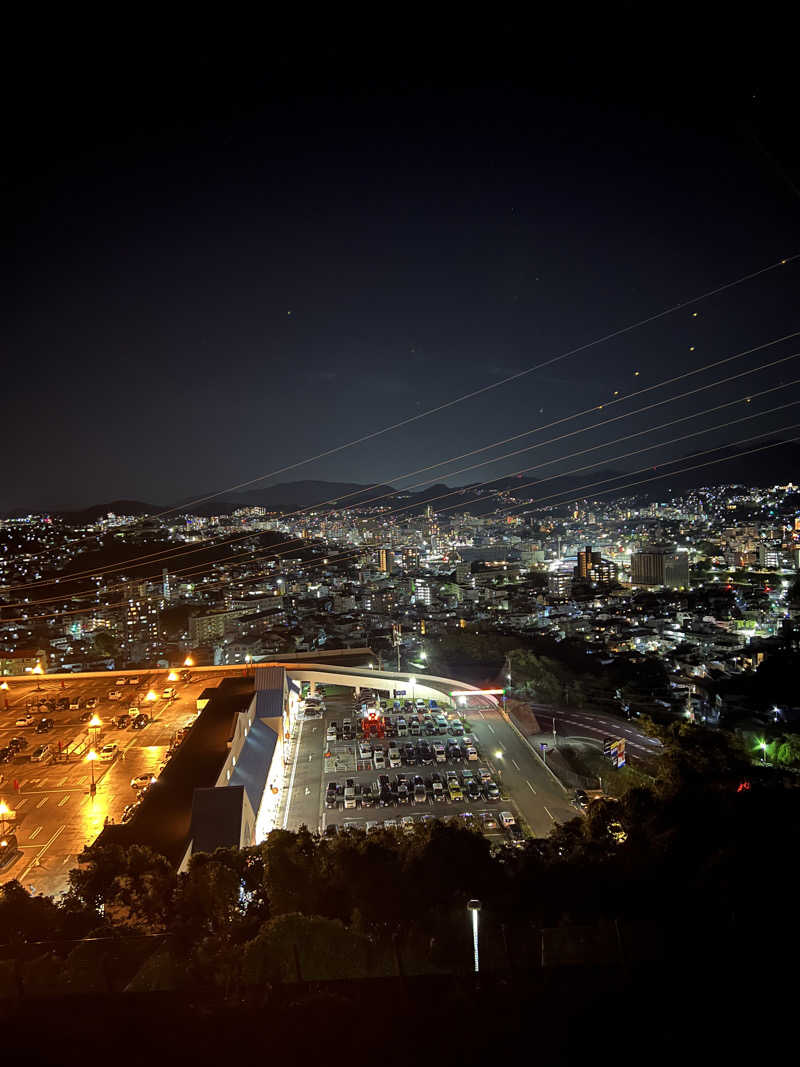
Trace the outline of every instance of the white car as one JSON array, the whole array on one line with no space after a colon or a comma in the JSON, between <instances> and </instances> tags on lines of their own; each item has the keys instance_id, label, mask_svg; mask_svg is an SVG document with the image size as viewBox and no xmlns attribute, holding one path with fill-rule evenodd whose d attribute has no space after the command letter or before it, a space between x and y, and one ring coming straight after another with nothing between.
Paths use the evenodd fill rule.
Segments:
<instances>
[{"instance_id":1,"label":"white car","mask_svg":"<svg viewBox=\"0 0 800 1067\"><path fill-rule=\"evenodd\" d=\"M117 743L112 742L103 746L100 751L99 756L100 760L106 762L110 762L115 758L118 753L118 747Z\"/></svg>"},{"instance_id":2,"label":"white car","mask_svg":"<svg viewBox=\"0 0 800 1067\"><path fill-rule=\"evenodd\" d=\"M32 724L34 718L32 714L29 713L23 716L22 716L16 720L15 725L18 727L22 727L27 726Z\"/></svg>"},{"instance_id":3,"label":"white car","mask_svg":"<svg viewBox=\"0 0 800 1067\"><path fill-rule=\"evenodd\" d=\"M373 758L374 768L377 770L384 770L386 766L385 757L384 753L382 749L377 749L373 754Z\"/></svg>"},{"instance_id":4,"label":"white car","mask_svg":"<svg viewBox=\"0 0 800 1067\"><path fill-rule=\"evenodd\" d=\"M127 684L127 678L125 677L121 677L115 680L117 684L115 685L122 686Z\"/></svg>"},{"instance_id":5,"label":"white car","mask_svg":"<svg viewBox=\"0 0 800 1067\"><path fill-rule=\"evenodd\" d=\"M516 820L512 812L508 811L501 811L498 816L499 821L502 827L506 829L516 824Z\"/></svg>"},{"instance_id":6,"label":"white car","mask_svg":"<svg viewBox=\"0 0 800 1067\"><path fill-rule=\"evenodd\" d=\"M370 744L364 742L360 742L358 747L359 755L359 759L368 761L372 759L372 752Z\"/></svg>"},{"instance_id":7,"label":"white car","mask_svg":"<svg viewBox=\"0 0 800 1067\"><path fill-rule=\"evenodd\" d=\"M108 696L108 700L119 700L122 695L120 691L115 689L116 690L109 691Z\"/></svg>"},{"instance_id":8,"label":"white car","mask_svg":"<svg viewBox=\"0 0 800 1067\"><path fill-rule=\"evenodd\" d=\"M470 745L466 747L466 757L468 761L478 761L478 755L477 751L474 746Z\"/></svg>"},{"instance_id":9,"label":"white car","mask_svg":"<svg viewBox=\"0 0 800 1067\"><path fill-rule=\"evenodd\" d=\"M326 743L335 742L337 739L337 732L335 726L328 726L326 733Z\"/></svg>"},{"instance_id":10,"label":"white car","mask_svg":"<svg viewBox=\"0 0 800 1067\"><path fill-rule=\"evenodd\" d=\"M388 760L390 768L399 768L401 765L401 757L400 750L396 747L390 747L388 750Z\"/></svg>"},{"instance_id":11,"label":"white car","mask_svg":"<svg viewBox=\"0 0 800 1067\"><path fill-rule=\"evenodd\" d=\"M30 757L31 762L45 762L50 754L50 747L47 745L41 745L34 750Z\"/></svg>"}]
</instances>

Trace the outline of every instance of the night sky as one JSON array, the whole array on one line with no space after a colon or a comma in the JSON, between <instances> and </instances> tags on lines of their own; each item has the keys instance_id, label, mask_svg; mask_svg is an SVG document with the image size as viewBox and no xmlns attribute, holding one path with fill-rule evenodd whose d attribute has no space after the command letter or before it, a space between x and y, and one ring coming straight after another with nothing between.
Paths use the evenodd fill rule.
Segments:
<instances>
[{"instance_id":1,"label":"night sky","mask_svg":"<svg viewBox=\"0 0 800 1067\"><path fill-rule=\"evenodd\" d=\"M795 92L765 59L723 51L698 74L701 44L679 57L665 49L596 51L588 40L567 55L511 23L446 39L393 38L391 47L320 26L312 42L275 38L265 50L232 34L65 53L56 45L23 48L16 61L29 86L7 130L6 205L12 222L7 274L6 364L0 509L81 507L121 497L168 505L259 476L450 400L800 251ZM397 476L747 348L800 329L800 260L706 301L419 422L277 477L404 484ZM455 484L499 475L798 378L799 358L639 417L449 479ZM611 466L622 470L800 422L800 406ZM652 443L800 398L800 385L786 389L651 436ZM685 382L686 389L800 350L799 338ZM613 456L646 442L610 446L580 463ZM540 472L565 471L579 461L567 459Z\"/></svg>"}]
</instances>

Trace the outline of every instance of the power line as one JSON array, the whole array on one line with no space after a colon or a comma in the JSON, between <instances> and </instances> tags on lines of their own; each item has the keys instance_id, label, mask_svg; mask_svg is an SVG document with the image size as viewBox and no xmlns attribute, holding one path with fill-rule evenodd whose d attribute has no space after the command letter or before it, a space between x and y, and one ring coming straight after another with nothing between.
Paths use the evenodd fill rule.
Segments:
<instances>
[{"instance_id":1,"label":"power line","mask_svg":"<svg viewBox=\"0 0 800 1067\"><path fill-rule=\"evenodd\" d=\"M633 331L667 316L788 264L800 258L800 253L796 253L689 299L673 305L661 311L632 323L494 382L350 441L321 452L315 455L195 499L187 503L155 513L157 517L173 513L242 489L361 444L455 406L461 403L518 380L532 373Z\"/></svg>"},{"instance_id":2,"label":"power line","mask_svg":"<svg viewBox=\"0 0 800 1067\"><path fill-rule=\"evenodd\" d=\"M644 388L617 400L610 400L556 420L550 423L498 441L455 457L400 475L395 475L391 480L403 479L490 449L566 422L663 387L754 353L800 335L800 330L691 370ZM159 561L167 565L176 559L202 552L207 552L221 545L231 545L257 537L257 533L249 531L235 537L213 541L188 549L181 546L173 546L151 553L141 554L122 563L108 564L97 568L89 569L58 579L40 579L33 582L10 584L4 587L5 591L34 588L40 585L60 584L64 585L90 577L94 578L118 571L122 572L144 560ZM653 407L679 399L767 368L795 357L796 354L753 368L654 404L640 408L529 447L543 447L579 433L595 429L614 421L638 414ZM379 487L379 483L371 487L362 489L287 513L282 518L289 518L319 510L329 505L335 505L350 497L359 496ZM412 486L408 486L358 503L357 507L364 507L428 483L435 479L427 479ZM446 472L447 477L490 463L498 462L527 450L521 449L459 470ZM431 500L438 500L462 491L459 489ZM278 543L273 548L292 543L294 539ZM494 478L477 484L481 485L501 479ZM179 568L178 573L189 568Z\"/></svg>"}]
</instances>

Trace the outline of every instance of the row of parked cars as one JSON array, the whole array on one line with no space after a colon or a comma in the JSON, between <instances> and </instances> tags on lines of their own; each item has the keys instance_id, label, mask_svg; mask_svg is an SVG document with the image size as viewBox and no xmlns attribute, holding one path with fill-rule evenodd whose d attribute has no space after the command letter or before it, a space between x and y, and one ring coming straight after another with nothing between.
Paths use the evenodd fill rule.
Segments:
<instances>
[{"instance_id":1,"label":"row of parked cars","mask_svg":"<svg viewBox=\"0 0 800 1067\"><path fill-rule=\"evenodd\" d=\"M444 713L402 716L397 717L387 714L379 714L373 709L368 711L360 720L362 733L366 735L375 735L393 738L452 735L463 736L465 732L463 724L458 718L448 720Z\"/></svg>"},{"instance_id":2,"label":"row of parked cars","mask_svg":"<svg viewBox=\"0 0 800 1067\"><path fill-rule=\"evenodd\" d=\"M443 764L449 761L456 762L477 762L479 758L478 746L471 739L461 744L452 737L446 743L421 741L417 743L389 745L388 748L365 741L360 742L358 747L359 759L363 762L371 762L376 770L393 769L403 765L407 766Z\"/></svg>"},{"instance_id":3,"label":"row of parked cars","mask_svg":"<svg viewBox=\"0 0 800 1067\"><path fill-rule=\"evenodd\" d=\"M459 824L490 834L504 834L507 843L517 847L524 847L527 838L511 810L500 812L496 815L492 812L483 812L477 815L468 810L450 818ZM369 820L364 824L354 820L346 820L339 826L330 823L325 830L325 836L334 837L341 833L359 832L374 833L380 830L400 830L407 833L412 833L416 827L433 821L435 816L427 814L417 816L407 815L396 819L392 818L381 821Z\"/></svg>"},{"instance_id":4,"label":"row of parked cars","mask_svg":"<svg viewBox=\"0 0 800 1067\"><path fill-rule=\"evenodd\" d=\"M465 770L459 775L456 771L449 771L444 776L437 772L424 779L421 775L398 775L392 779L383 773L373 783L361 783L349 778L342 784L332 781L326 786L325 807L347 809L378 806L383 807L405 804L419 804L486 800L499 801L501 797L499 788L486 768L477 771Z\"/></svg>"}]
</instances>

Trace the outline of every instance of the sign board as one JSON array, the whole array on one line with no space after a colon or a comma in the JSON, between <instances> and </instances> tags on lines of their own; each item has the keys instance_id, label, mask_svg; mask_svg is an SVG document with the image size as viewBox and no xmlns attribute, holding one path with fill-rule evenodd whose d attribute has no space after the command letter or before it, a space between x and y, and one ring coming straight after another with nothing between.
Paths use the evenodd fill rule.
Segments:
<instances>
[{"instance_id":1,"label":"sign board","mask_svg":"<svg viewBox=\"0 0 800 1067\"><path fill-rule=\"evenodd\" d=\"M618 769L626 765L626 742L624 737L616 742L616 765Z\"/></svg>"},{"instance_id":2,"label":"sign board","mask_svg":"<svg viewBox=\"0 0 800 1067\"><path fill-rule=\"evenodd\" d=\"M398 689L396 690L395 690L397 697L401 697L405 696L407 691L404 689Z\"/></svg>"}]
</instances>

